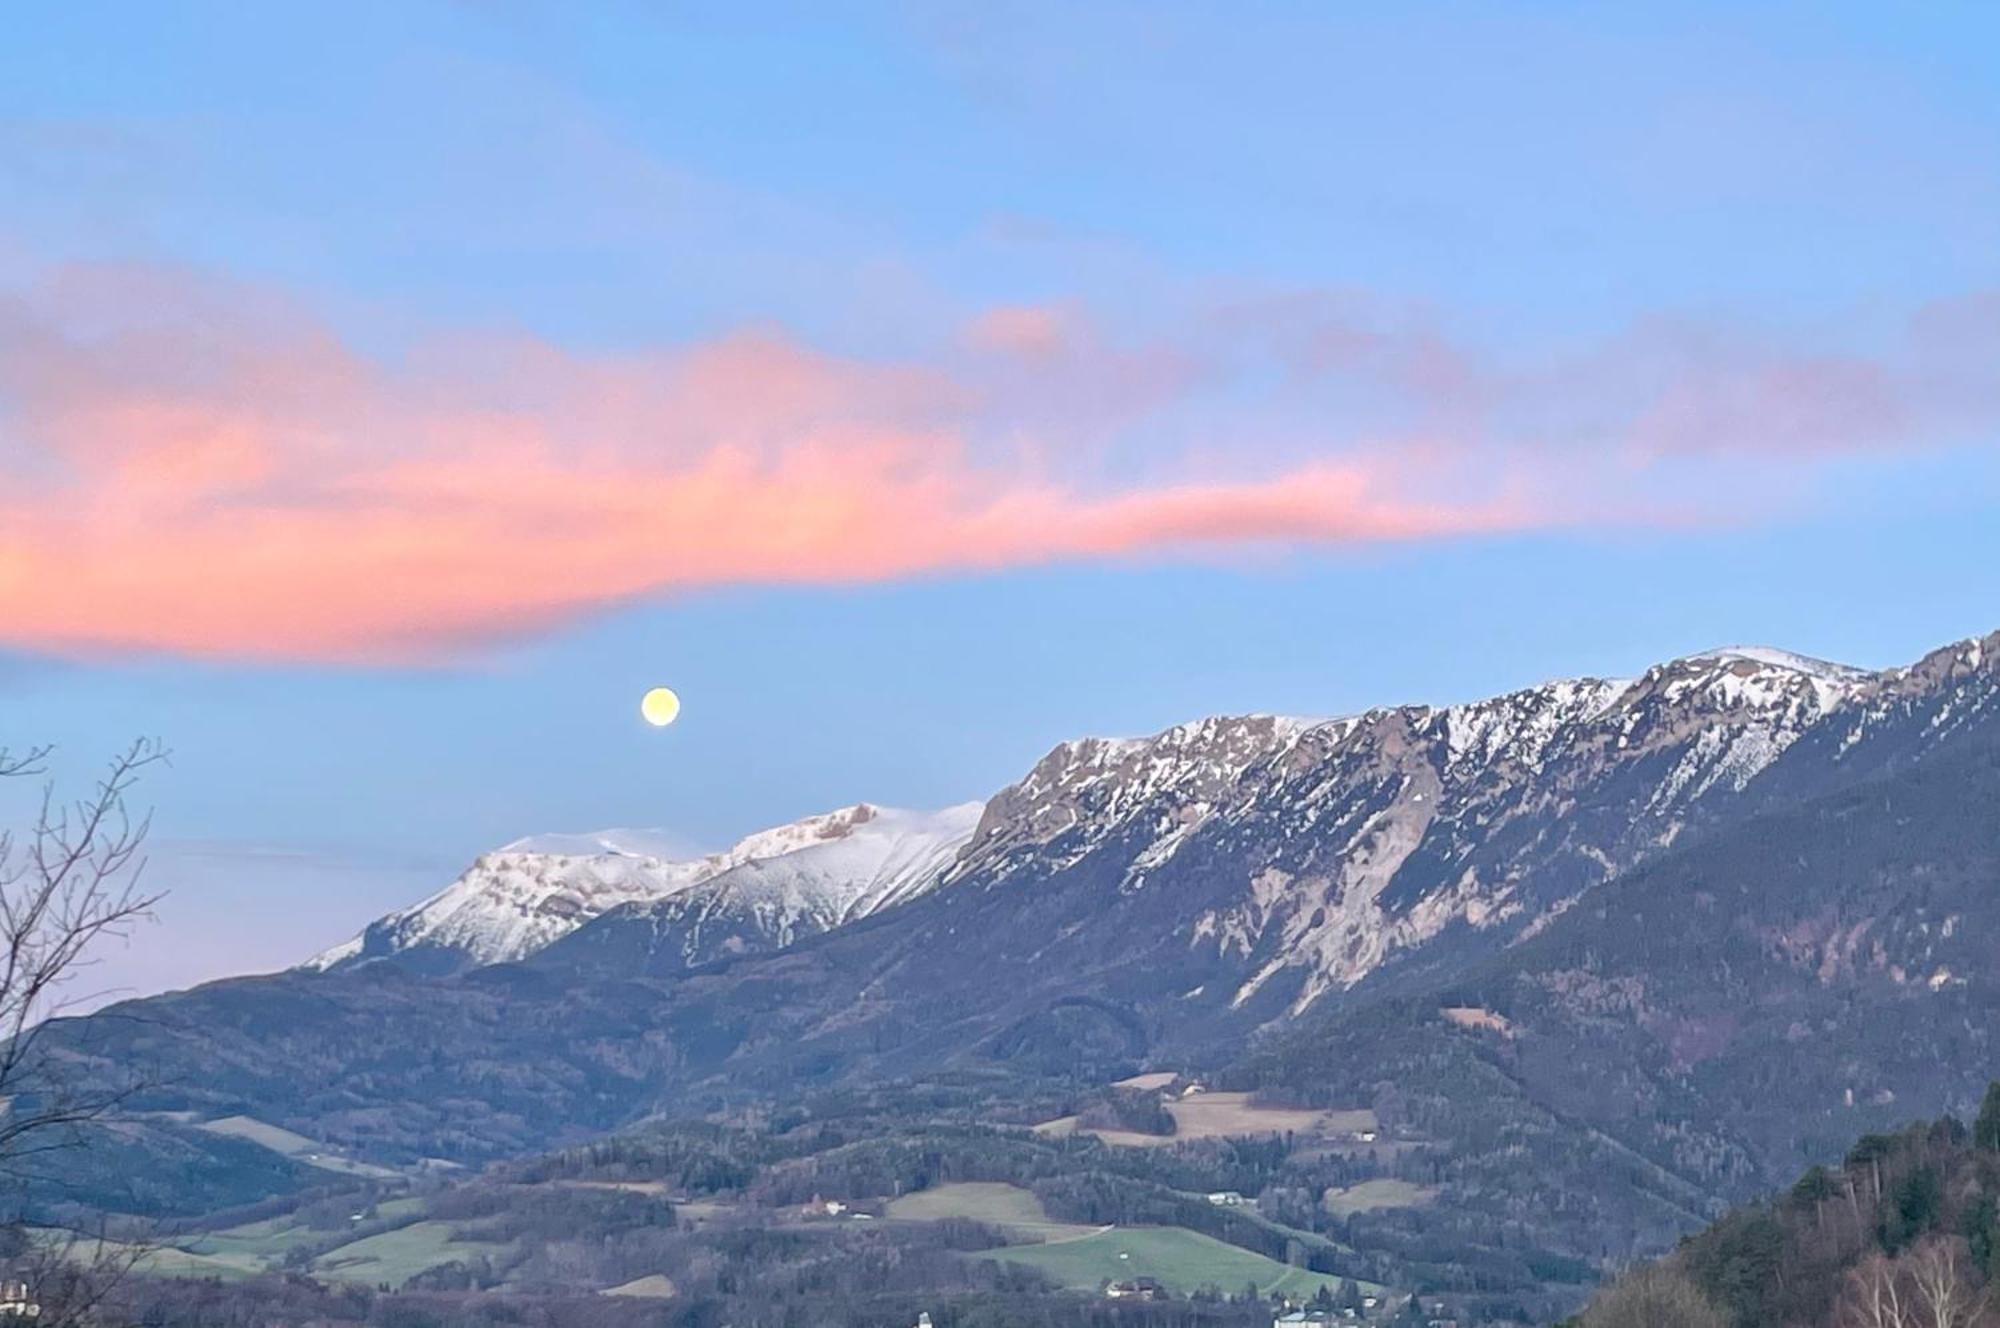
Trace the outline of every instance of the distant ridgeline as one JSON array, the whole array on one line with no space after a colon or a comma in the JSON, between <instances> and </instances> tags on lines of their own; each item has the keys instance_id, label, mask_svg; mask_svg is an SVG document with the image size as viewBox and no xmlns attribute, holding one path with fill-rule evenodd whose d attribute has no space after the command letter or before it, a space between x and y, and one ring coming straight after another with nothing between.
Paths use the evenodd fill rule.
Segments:
<instances>
[{"instance_id":1,"label":"distant ridgeline","mask_svg":"<svg viewBox=\"0 0 2000 1328\"><path fill-rule=\"evenodd\" d=\"M1953 1116L1859 1139L1837 1167L1814 1167L1781 1197L1734 1210L1660 1261L1633 1269L1607 1288L1570 1324L1577 1328L1776 1328L1968 1328L2000 1322L2000 1083L1993 1083L1970 1130Z\"/></svg>"},{"instance_id":2,"label":"distant ridgeline","mask_svg":"<svg viewBox=\"0 0 2000 1328\"><path fill-rule=\"evenodd\" d=\"M40 1046L76 1089L141 1084L117 1129L63 1162L62 1188L30 1187L30 1204L184 1218L340 1185L427 1184L669 1123L735 1131L703 1196L741 1208L808 1164L827 1199L856 1177L1029 1183L1063 1222L1160 1221L1294 1269L1539 1314L1579 1303L1598 1272L1647 1256L1842 1152L1857 1135L1943 1112L1971 1115L2000 1055L2000 634L1873 673L1747 648L1671 660L1635 678L1566 680L1467 705L1393 707L1330 721L1220 716L1138 739L1067 741L986 803L923 814L862 805L751 836L725 854L678 862L629 837L524 842L484 858L455 883L296 971L219 982L50 1024ZM1122 1177L1114 1220L1037 1168ZM883 1148L921 1160L893 1173L841 1166Z\"/></svg>"}]
</instances>

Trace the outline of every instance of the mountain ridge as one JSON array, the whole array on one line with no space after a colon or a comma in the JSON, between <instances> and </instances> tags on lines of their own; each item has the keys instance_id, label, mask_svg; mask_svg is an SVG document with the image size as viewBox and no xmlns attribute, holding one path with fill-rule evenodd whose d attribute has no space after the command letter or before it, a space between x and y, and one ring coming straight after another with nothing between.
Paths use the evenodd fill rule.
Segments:
<instances>
[{"instance_id":1,"label":"mountain ridge","mask_svg":"<svg viewBox=\"0 0 2000 1328\"><path fill-rule=\"evenodd\" d=\"M896 880L883 898L868 898L864 888L883 864L855 854L847 878L829 880L817 899L795 888L790 921L773 919L769 944L789 943L800 917L833 925L863 910L908 897L934 885L968 831L972 803L926 815L861 803L750 833L726 851L673 860L643 850L653 845L621 831L528 837L479 856L460 876L428 898L375 920L354 937L315 955L297 966L305 971L331 971L376 962L396 962L434 973L525 959L616 908L662 903L763 862L782 860L849 840L880 840L886 824L921 842L914 851L947 858L920 879ZM725 906L726 883L705 895L711 910ZM881 851L893 855L899 845L883 843Z\"/></svg>"},{"instance_id":2,"label":"mountain ridge","mask_svg":"<svg viewBox=\"0 0 2000 1328\"><path fill-rule=\"evenodd\" d=\"M1295 968L1307 970L1292 1013L1460 923L1476 929L1539 924L1582 890L1681 834L1707 803L1740 795L1793 743L1818 735L1838 713L1856 715L1838 757L1868 724L1868 702L1880 708L1951 658L1984 659L1984 638L1966 638L1905 667L1869 671L1764 646L1726 646L1658 663L1634 678L1564 678L1463 704L1386 706L1328 719L1257 714L1204 716L1143 737L1086 737L1059 742L1018 781L995 794L925 888L889 890L880 907L973 879L992 889L1018 874L1066 872L1115 837L1147 839L1129 856L1117 890L1141 891L1205 826L1259 812L1274 795L1304 801L1284 772L1346 763L1345 822L1344 860L1331 879L1304 878L1313 908L1300 910L1301 875L1286 863L1248 872L1248 894L1195 919L1193 939L1266 955L1232 994L1239 1005ZM826 878L817 892L757 908L752 897L771 894L770 873L738 870L843 837L877 811L865 803L752 834L724 853L672 862L630 850L631 832L531 837L480 857L469 871L430 899L388 915L303 966L322 969L390 959L437 972L530 958L600 920L592 939L554 955L622 954L670 973L727 954L775 949L862 916L839 901L867 895L866 881ZM1477 863L1507 791L1543 780L1586 782L1624 766L1651 784L1626 810L1656 841L1598 832L1540 877L1568 882L1556 895L1525 878L1523 861ZM605 938L618 925L647 922L657 934L650 942ZM1309 824L1280 831L1284 837L1324 833L1326 819L1296 805ZM520 851L539 844L603 846L606 852L573 854ZM714 946L682 933L699 924L718 934ZM720 876L730 881L675 904L671 901ZM1564 775L1562 765L1602 767L1595 775ZM742 885L746 898L731 905L728 885Z\"/></svg>"},{"instance_id":3,"label":"mountain ridge","mask_svg":"<svg viewBox=\"0 0 2000 1328\"><path fill-rule=\"evenodd\" d=\"M989 803L941 885L771 951L708 950L659 962L558 952L439 977L383 965L236 979L53 1024L44 1042L79 1073L113 1075L137 1064L162 1067L145 1111L254 1116L367 1157L480 1161L714 1103L789 1099L804 1091L954 1072L1101 1083L1158 1066L1200 1066L1218 1075L1291 1030L1346 1029L1370 1009L1390 1021L1366 1055L1385 1075L1443 1003L1437 994L1526 943L1553 945L1596 924L1597 909L1643 905L1644 892L1593 893L1714 842L1757 844L1756 830L1817 799L1855 822L1847 833L1892 837L1897 827L1868 820L1885 801L1865 786L1985 750L2000 730L2000 635L1958 643L1850 683L1829 706L1825 679L1745 660L1673 661L1632 680L1553 684L1466 707L1401 707L1308 726L1264 717L1199 721L1144 740L1066 742ZM1559 1077L1595 1026L1547 1022L1533 1062ZM1333 1092L1330 1032L1294 1059L1298 1091ZM1749 1138L1754 1108L1735 1103L1702 1129ZM1339 1078L1341 1095L1403 1092L1364 1072ZM1686 1214L1679 1198L1640 1234L1650 1240ZM1537 1130L1572 1128L1543 1110Z\"/></svg>"}]
</instances>

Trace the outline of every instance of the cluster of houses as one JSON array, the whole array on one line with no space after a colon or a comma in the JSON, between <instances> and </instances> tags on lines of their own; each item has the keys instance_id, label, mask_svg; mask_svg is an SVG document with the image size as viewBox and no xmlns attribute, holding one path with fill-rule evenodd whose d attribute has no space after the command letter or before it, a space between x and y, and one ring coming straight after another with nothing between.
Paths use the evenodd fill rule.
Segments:
<instances>
[{"instance_id":1,"label":"cluster of houses","mask_svg":"<svg viewBox=\"0 0 2000 1328\"><path fill-rule=\"evenodd\" d=\"M1361 1297L1359 1305L1336 1307L1287 1307L1273 1317L1272 1328L1339 1328L1374 1321L1393 1307L1380 1296L1369 1294ZM1107 1298L1117 1300L1158 1301L1170 1299L1170 1293L1159 1280L1148 1276L1109 1282L1103 1292ZM1427 1328L1458 1328L1456 1319L1445 1317L1443 1304L1430 1306L1430 1313L1424 1321ZM915 1328L934 1328L930 1313L919 1314Z\"/></svg>"},{"instance_id":2,"label":"cluster of houses","mask_svg":"<svg viewBox=\"0 0 2000 1328\"><path fill-rule=\"evenodd\" d=\"M0 1280L0 1319L38 1318L41 1313L41 1307L34 1297L28 1283L20 1279Z\"/></svg>"},{"instance_id":3,"label":"cluster of houses","mask_svg":"<svg viewBox=\"0 0 2000 1328\"><path fill-rule=\"evenodd\" d=\"M1362 1293L1352 1303L1336 1306L1321 1302L1304 1306L1288 1302L1273 1317L1272 1328L1338 1328L1378 1322L1398 1308L1396 1303L1382 1294ZM1162 1301L1171 1299L1171 1292L1157 1279L1149 1276L1107 1282L1102 1293L1107 1299L1137 1301ZM1457 1320L1448 1317L1443 1301L1423 1306L1425 1328L1457 1328Z\"/></svg>"},{"instance_id":4,"label":"cluster of houses","mask_svg":"<svg viewBox=\"0 0 2000 1328\"><path fill-rule=\"evenodd\" d=\"M1273 1317L1273 1328L1326 1328L1330 1325L1354 1324L1373 1318L1389 1308L1381 1295L1363 1292L1353 1303L1337 1306L1319 1304L1302 1307L1288 1303L1286 1308Z\"/></svg>"},{"instance_id":5,"label":"cluster of houses","mask_svg":"<svg viewBox=\"0 0 2000 1328\"><path fill-rule=\"evenodd\" d=\"M1273 1328L1335 1328L1370 1321L1394 1308L1379 1296L1371 1294L1362 1296L1359 1306L1289 1308L1273 1317ZM1448 1317L1441 1302L1428 1307L1424 1321L1426 1328L1457 1328L1457 1320Z\"/></svg>"}]
</instances>

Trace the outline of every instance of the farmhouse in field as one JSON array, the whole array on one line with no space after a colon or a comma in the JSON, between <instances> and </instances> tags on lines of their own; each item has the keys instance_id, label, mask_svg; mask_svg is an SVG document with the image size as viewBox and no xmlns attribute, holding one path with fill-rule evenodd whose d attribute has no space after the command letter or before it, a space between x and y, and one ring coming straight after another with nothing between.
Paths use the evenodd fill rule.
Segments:
<instances>
[{"instance_id":1,"label":"farmhouse in field","mask_svg":"<svg viewBox=\"0 0 2000 1328\"><path fill-rule=\"evenodd\" d=\"M1207 1194L1207 1201L1213 1205L1232 1207L1241 1206L1246 1202L1245 1197L1238 1191L1216 1191Z\"/></svg>"},{"instance_id":2,"label":"farmhouse in field","mask_svg":"<svg viewBox=\"0 0 2000 1328\"><path fill-rule=\"evenodd\" d=\"M35 1300L27 1281L8 1279L0 1281L0 1318L38 1318L42 1308Z\"/></svg>"},{"instance_id":3,"label":"farmhouse in field","mask_svg":"<svg viewBox=\"0 0 2000 1328\"><path fill-rule=\"evenodd\" d=\"M1110 1282L1105 1289L1105 1296L1110 1299L1165 1300L1169 1298L1169 1294L1162 1283L1152 1277L1142 1277L1133 1279Z\"/></svg>"},{"instance_id":4,"label":"farmhouse in field","mask_svg":"<svg viewBox=\"0 0 2000 1328\"><path fill-rule=\"evenodd\" d=\"M1273 1328L1323 1328L1341 1322L1344 1317L1351 1320L1353 1316L1351 1312L1344 1316L1334 1310L1294 1308L1277 1315L1273 1320Z\"/></svg>"}]
</instances>

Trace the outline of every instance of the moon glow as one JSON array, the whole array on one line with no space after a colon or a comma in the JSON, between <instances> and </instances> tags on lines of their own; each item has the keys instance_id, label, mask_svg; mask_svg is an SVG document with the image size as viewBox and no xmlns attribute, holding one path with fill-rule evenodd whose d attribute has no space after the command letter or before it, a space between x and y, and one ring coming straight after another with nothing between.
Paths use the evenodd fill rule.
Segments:
<instances>
[{"instance_id":1,"label":"moon glow","mask_svg":"<svg viewBox=\"0 0 2000 1328\"><path fill-rule=\"evenodd\" d=\"M663 727L672 723L680 713L681 705L679 697L672 689L665 687L655 687L644 694L640 704L640 713L647 723L655 727Z\"/></svg>"}]
</instances>

